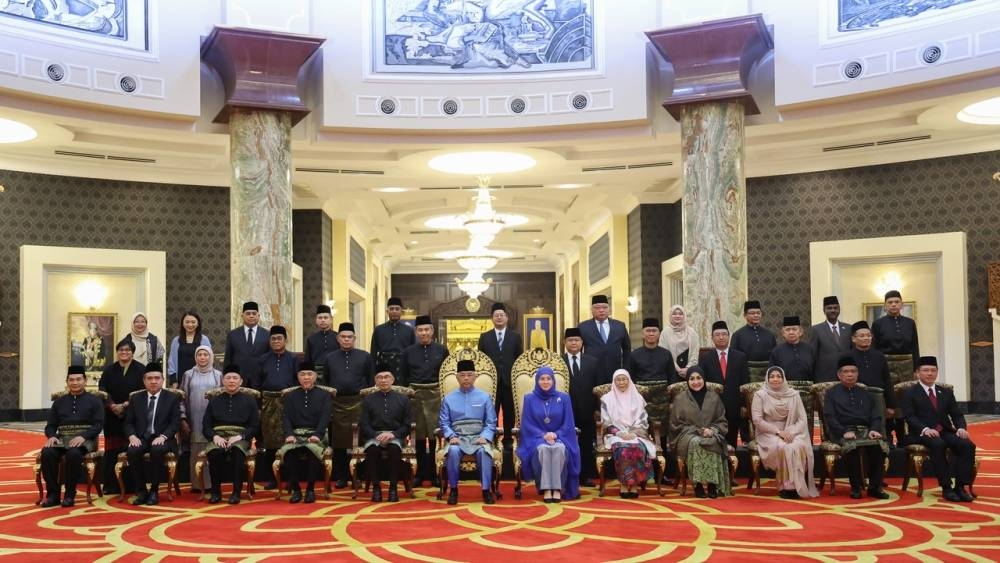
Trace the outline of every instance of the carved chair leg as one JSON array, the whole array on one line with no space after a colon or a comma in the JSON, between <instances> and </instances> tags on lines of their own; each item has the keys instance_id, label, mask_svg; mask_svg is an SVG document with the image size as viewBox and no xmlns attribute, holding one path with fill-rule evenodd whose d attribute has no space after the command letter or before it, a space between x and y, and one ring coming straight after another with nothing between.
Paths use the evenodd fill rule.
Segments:
<instances>
[{"instance_id":1,"label":"carved chair leg","mask_svg":"<svg viewBox=\"0 0 1000 563\"><path fill-rule=\"evenodd\" d=\"M597 457L597 467L599 482L599 497L604 497L606 490L606 465L608 461L609 457Z\"/></svg>"},{"instance_id":2,"label":"carved chair leg","mask_svg":"<svg viewBox=\"0 0 1000 563\"><path fill-rule=\"evenodd\" d=\"M829 495L833 495L835 490L835 477L834 468L836 460L838 456L832 453L824 454L824 458L826 473L830 480L830 484Z\"/></svg>"},{"instance_id":3,"label":"carved chair leg","mask_svg":"<svg viewBox=\"0 0 1000 563\"><path fill-rule=\"evenodd\" d=\"M119 491L118 502L125 502L125 490L123 474L124 469L128 466L127 458L123 458L124 454L120 454L114 466L114 471L119 487Z\"/></svg>"},{"instance_id":4,"label":"carved chair leg","mask_svg":"<svg viewBox=\"0 0 1000 563\"><path fill-rule=\"evenodd\" d=\"M404 486L404 491L412 498L416 498L412 483L415 477L415 460L413 461L408 461L404 462L406 467Z\"/></svg>"},{"instance_id":5,"label":"carved chair leg","mask_svg":"<svg viewBox=\"0 0 1000 563\"><path fill-rule=\"evenodd\" d=\"M324 455L323 464L324 468L325 488L325 498L329 500L332 496L332 457Z\"/></svg>"},{"instance_id":6,"label":"carved chair leg","mask_svg":"<svg viewBox=\"0 0 1000 563\"><path fill-rule=\"evenodd\" d=\"M687 476L686 463L684 459L679 456L676 458L678 469L677 478L680 489L680 496L685 496L687 488Z\"/></svg>"},{"instance_id":7,"label":"carved chair leg","mask_svg":"<svg viewBox=\"0 0 1000 563\"><path fill-rule=\"evenodd\" d=\"M359 494L361 479L358 473L360 464L356 458L352 457L349 463L349 474L352 480L352 500L356 500ZM367 479L365 479L366 483L366 491L367 493L368 486Z\"/></svg>"},{"instance_id":8,"label":"carved chair leg","mask_svg":"<svg viewBox=\"0 0 1000 563\"><path fill-rule=\"evenodd\" d=\"M756 495L760 495L760 459L759 454L753 454L750 456L751 466L751 476L747 488L749 490L753 489Z\"/></svg>"},{"instance_id":9,"label":"carved chair leg","mask_svg":"<svg viewBox=\"0 0 1000 563\"><path fill-rule=\"evenodd\" d=\"M281 480L280 468L284 457L276 455L271 467L275 482L277 483L275 499L279 501L285 488Z\"/></svg>"},{"instance_id":10,"label":"carved chair leg","mask_svg":"<svg viewBox=\"0 0 1000 563\"><path fill-rule=\"evenodd\" d=\"M89 459L84 461L84 468L86 473L87 479L86 500L88 504L93 504L92 492L94 488L94 479L96 472L96 461L93 459ZM98 492L100 496L103 496L99 487Z\"/></svg>"},{"instance_id":11,"label":"carved chair leg","mask_svg":"<svg viewBox=\"0 0 1000 563\"><path fill-rule=\"evenodd\" d=\"M174 501L174 492L180 497L179 485L176 480L177 466L176 456L172 458L168 457L166 461L167 475L167 497L168 501Z\"/></svg>"},{"instance_id":12,"label":"carved chair leg","mask_svg":"<svg viewBox=\"0 0 1000 563\"><path fill-rule=\"evenodd\" d=\"M35 458L33 469L38 493L38 497L35 503L37 506L42 502L44 495L41 470L41 454L37 454Z\"/></svg>"},{"instance_id":13,"label":"carved chair leg","mask_svg":"<svg viewBox=\"0 0 1000 563\"><path fill-rule=\"evenodd\" d=\"M971 482L967 485L969 493L973 498L978 498L978 495L974 492L973 487L975 482L978 475L979 468L980 464L980 460L975 457L973 466Z\"/></svg>"},{"instance_id":14,"label":"carved chair leg","mask_svg":"<svg viewBox=\"0 0 1000 563\"><path fill-rule=\"evenodd\" d=\"M657 456L658 469L655 476L656 478L656 486L658 495L662 497L666 495L662 488L662 480L664 475L666 471L666 462L665 457L661 455L662 456Z\"/></svg>"},{"instance_id":15,"label":"carved chair leg","mask_svg":"<svg viewBox=\"0 0 1000 563\"><path fill-rule=\"evenodd\" d=\"M248 458L245 463L246 469L247 495L249 500L253 500L255 495L255 485L254 478L256 467L256 459L255 458Z\"/></svg>"},{"instance_id":16,"label":"carved chair leg","mask_svg":"<svg viewBox=\"0 0 1000 563\"><path fill-rule=\"evenodd\" d=\"M922 496L924 488L922 472L922 468L925 458L923 455L918 454L913 456L912 461L912 467L917 485L917 490L916 492L917 496Z\"/></svg>"},{"instance_id":17,"label":"carved chair leg","mask_svg":"<svg viewBox=\"0 0 1000 563\"><path fill-rule=\"evenodd\" d=\"M204 478L204 466L207 460L202 458L201 458L200 454L194 466L194 475L192 479L192 487L194 487L196 482L201 491L200 500L205 500L205 496L206 490Z\"/></svg>"}]
</instances>

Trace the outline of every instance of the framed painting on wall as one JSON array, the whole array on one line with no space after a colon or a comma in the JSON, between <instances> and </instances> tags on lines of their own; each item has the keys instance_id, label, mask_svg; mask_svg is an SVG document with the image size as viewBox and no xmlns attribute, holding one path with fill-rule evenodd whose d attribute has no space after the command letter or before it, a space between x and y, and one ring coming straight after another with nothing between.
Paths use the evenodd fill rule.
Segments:
<instances>
[{"instance_id":1,"label":"framed painting on wall","mask_svg":"<svg viewBox=\"0 0 1000 563\"><path fill-rule=\"evenodd\" d=\"M527 313L522 315L523 321L523 330L522 334L527 338L527 349L542 348L549 350L553 350L554 343L553 334L553 315L549 313Z\"/></svg>"},{"instance_id":2,"label":"framed painting on wall","mask_svg":"<svg viewBox=\"0 0 1000 563\"><path fill-rule=\"evenodd\" d=\"M864 303L863 306L862 316L868 323L871 327L875 320L886 315L884 303L879 302L877 303ZM911 301L909 302L904 302L900 314L904 316L909 317L915 320L915 302Z\"/></svg>"},{"instance_id":3,"label":"framed painting on wall","mask_svg":"<svg viewBox=\"0 0 1000 563\"><path fill-rule=\"evenodd\" d=\"M117 314L113 313L83 312L69 312L67 326L68 365L83 365L87 375L87 387L95 387L105 366L114 359L115 336L117 332Z\"/></svg>"}]
</instances>

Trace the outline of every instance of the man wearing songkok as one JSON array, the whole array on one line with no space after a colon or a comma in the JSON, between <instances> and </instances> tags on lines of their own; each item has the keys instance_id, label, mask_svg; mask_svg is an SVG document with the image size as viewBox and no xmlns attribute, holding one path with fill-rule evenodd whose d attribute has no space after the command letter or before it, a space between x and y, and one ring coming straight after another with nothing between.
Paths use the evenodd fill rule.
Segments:
<instances>
[{"instance_id":1,"label":"man wearing songkok","mask_svg":"<svg viewBox=\"0 0 1000 563\"><path fill-rule=\"evenodd\" d=\"M722 320L713 323L711 336L715 348L700 355L698 365L702 367L705 381L722 384L724 388L722 400L726 412L727 424L726 441L735 448L737 444L737 437L741 437L744 443L749 442L747 419L740 413L744 403L740 390L740 386L749 382L749 372L746 355L730 346L728 325Z\"/></svg>"},{"instance_id":2,"label":"man wearing songkok","mask_svg":"<svg viewBox=\"0 0 1000 563\"><path fill-rule=\"evenodd\" d=\"M867 321L862 320L851 325L852 341L852 347L849 352L856 362L859 371L858 382L867 386L883 389L886 409L885 415L887 421L895 415L897 407L896 397L890 375L889 367L884 354L872 346L872 334Z\"/></svg>"},{"instance_id":3,"label":"man wearing songkok","mask_svg":"<svg viewBox=\"0 0 1000 563\"><path fill-rule=\"evenodd\" d=\"M84 457L87 453L95 451L98 438L104 423L104 405L97 395L86 392L86 378L84 365L73 365L68 368L66 383L68 392L53 401L44 431L47 439L41 451L41 472L45 482L47 495L41 506L48 507L59 505L66 507L74 507L77 485L79 481ZM64 494L60 503L59 474L59 461L65 456Z\"/></svg>"},{"instance_id":4,"label":"man wearing songkok","mask_svg":"<svg viewBox=\"0 0 1000 563\"><path fill-rule=\"evenodd\" d=\"M176 435L180 427L181 402L178 394L163 390L164 376L160 362L152 362L146 366L144 377L145 390L133 394L126 411L125 428L129 443L127 454L129 467L133 476L137 497L132 501L133 505L158 505L158 487L166 453L177 451ZM150 462L149 489L147 494L146 484L147 476L143 458L145 453L149 454Z\"/></svg>"},{"instance_id":5,"label":"man wearing songkok","mask_svg":"<svg viewBox=\"0 0 1000 563\"><path fill-rule=\"evenodd\" d=\"M749 300L744 303L743 311L746 324L731 335L731 347L740 351L747 356L748 361L759 362L769 361L771 352L777 344L775 334L761 324L762 316L762 311L760 302L756 300Z\"/></svg>"},{"instance_id":6,"label":"man wearing songkok","mask_svg":"<svg viewBox=\"0 0 1000 563\"><path fill-rule=\"evenodd\" d=\"M127 437L124 426L124 420L131 393L143 388L143 376L146 366L133 360L135 347L132 341L121 341L116 346L116 361L105 368L98 384L98 389L108 394L103 431L105 438L105 460L117 460L118 455L127 448ZM119 493L117 480L114 474L114 462L104 463L103 480L103 493Z\"/></svg>"},{"instance_id":7,"label":"man wearing songkok","mask_svg":"<svg viewBox=\"0 0 1000 563\"><path fill-rule=\"evenodd\" d=\"M523 351L523 343L521 335L508 326L509 317L504 303L498 302L491 306L491 319L495 329L481 333L478 343L478 349L490 357L496 369L498 378L497 389L494 405L495 412L501 413L504 432L505 448L513 441L511 431L515 418L515 409L511 379L511 370L514 363Z\"/></svg>"},{"instance_id":8,"label":"man wearing songkok","mask_svg":"<svg viewBox=\"0 0 1000 563\"><path fill-rule=\"evenodd\" d=\"M920 356L917 328L914 320L901 314L903 303L900 292L896 290L890 290L885 294L884 303L885 315L875 320L871 327L874 347L885 354L889 365L891 380L894 384L899 382L912 380L917 360ZM895 432L897 445L904 441L904 422L900 417L887 423L887 429L891 432Z\"/></svg>"},{"instance_id":9,"label":"man wearing songkok","mask_svg":"<svg viewBox=\"0 0 1000 563\"><path fill-rule=\"evenodd\" d=\"M934 472L942 489L942 498L952 502L971 502L974 498L966 487L971 487L974 467L976 446L970 439L965 419L959 408L952 390L935 384L939 373L936 356L919 357L916 373L919 383L910 387L902 397L901 405L903 416L908 426L910 440L928 448ZM950 450L950 464L947 454Z\"/></svg>"},{"instance_id":10,"label":"man wearing songkok","mask_svg":"<svg viewBox=\"0 0 1000 563\"><path fill-rule=\"evenodd\" d=\"M419 487L425 479L432 482L432 486L439 487L438 477L435 473L435 464L434 457L436 446L434 431L437 427L440 407L439 371L444 360L449 354L448 348L434 341L434 326L429 316L422 315L417 317L415 325L417 343L404 349L400 370L400 378L397 384L411 387L415 392L413 400L413 418L416 424L416 438L415 451L417 459L417 467L413 487Z\"/></svg>"},{"instance_id":11,"label":"man wearing songkok","mask_svg":"<svg viewBox=\"0 0 1000 563\"><path fill-rule=\"evenodd\" d=\"M211 442L205 449L211 474L211 493L209 502L215 504L221 502L221 483L230 476L233 484L233 490L228 502L232 504L238 504L244 480L246 459L251 447L251 440L259 430L260 419L257 401L251 395L239 392L243 381L238 364L229 364L224 368L222 382L224 392L211 399L206 409L202 423L203 435Z\"/></svg>"},{"instance_id":12,"label":"man wearing songkok","mask_svg":"<svg viewBox=\"0 0 1000 563\"><path fill-rule=\"evenodd\" d=\"M258 304L249 300L242 305L242 325L233 329L228 333L225 348L224 365L238 364L244 381L248 386L257 380L260 357L269 351L269 330L258 325L260 320Z\"/></svg>"},{"instance_id":13,"label":"man wearing songkok","mask_svg":"<svg viewBox=\"0 0 1000 563\"><path fill-rule=\"evenodd\" d=\"M812 343L815 354L815 382L836 381L837 363L839 358L849 352L851 345L851 326L839 320L841 309L837 296L825 296L823 300L823 309L825 320L811 327Z\"/></svg>"},{"instance_id":14,"label":"man wearing songkok","mask_svg":"<svg viewBox=\"0 0 1000 563\"><path fill-rule=\"evenodd\" d=\"M628 368L631 350L631 341L624 323L609 317L611 312L609 301L606 295L594 295L592 299L591 312L592 318L580 323L578 327L582 336L586 353L599 359L602 364L602 379L597 384L611 383L613 374L617 369Z\"/></svg>"},{"instance_id":15,"label":"man wearing songkok","mask_svg":"<svg viewBox=\"0 0 1000 563\"><path fill-rule=\"evenodd\" d=\"M388 318L386 322L375 327L371 339L370 353L375 364L388 366L393 373L394 377L398 377L402 353L409 346L413 345L416 341L414 328L400 321L403 309L401 299L397 297L390 297L387 301L386 313Z\"/></svg>"},{"instance_id":16,"label":"man wearing songkok","mask_svg":"<svg viewBox=\"0 0 1000 563\"><path fill-rule=\"evenodd\" d=\"M581 458L581 466L580 479L583 486L594 486L594 478L597 474L594 455L594 444L596 436L596 428L595 413L599 408L597 399L593 393L593 389L603 380L602 363L595 357L582 353L583 341L578 327L565 328L564 337L564 350L563 359L569 368L570 376L569 393L573 410L574 421L581 431L578 437Z\"/></svg>"},{"instance_id":17,"label":"man wearing songkok","mask_svg":"<svg viewBox=\"0 0 1000 563\"><path fill-rule=\"evenodd\" d=\"M287 331L282 325L271 326L269 337L270 351L260 357L259 361L258 380L251 382L250 386L262 392L261 426L263 451L260 455L264 467L270 467L273 462L276 450L284 445L286 435L282 430L282 401L281 392L285 389L297 385L296 375L299 371L297 354L287 351ZM277 483L271 478L264 487L269 490L277 487Z\"/></svg>"},{"instance_id":18,"label":"man wearing songkok","mask_svg":"<svg viewBox=\"0 0 1000 563\"><path fill-rule=\"evenodd\" d=\"M320 477L323 453L327 446L327 437L332 411L332 400L329 390L316 388L317 374L311 362L305 361L298 366L298 387L283 396L283 444L277 452L282 456L284 471L292 492L289 501L294 504L304 500L305 504L315 502L315 482ZM306 490L304 499L301 488L301 482L306 479Z\"/></svg>"},{"instance_id":19,"label":"man wearing songkok","mask_svg":"<svg viewBox=\"0 0 1000 563\"><path fill-rule=\"evenodd\" d=\"M457 365L457 377L460 388L446 395L442 402L439 418L439 424L448 447L446 456L447 476L450 489L447 503L453 505L458 503L458 482L460 461L463 455L474 455L481 475L482 497L485 504L495 503L491 490L493 467L492 459L495 454L491 446L495 435L497 418L492 401L488 394L473 385L478 375L473 360L460 360Z\"/></svg>"},{"instance_id":20,"label":"man wearing songkok","mask_svg":"<svg viewBox=\"0 0 1000 563\"><path fill-rule=\"evenodd\" d=\"M648 381L665 381L673 383L679 380L671 353L665 348L659 346L661 328L658 318L644 318L642 331L643 347L631 351L627 368L634 383L639 384Z\"/></svg>"},{"instance_id":21,"label":"man wearing songkok","mask_svg":"<svg viewBox=\"0 0 1000 563\"><path fill-rule=\"evenodd\" d=\"M337 349L336 332L332 330L332 310L328 305L322 304L316 307L315 324L318 330L310 335L306 341L304 355L305 360L310 362L314 365L318 382L326 382L323 369L325 360L327 355Z\"/></svg>"},{"instance_id":22,"label":"man wearing songkok","mask_svg":"<svg viewBox=\"0 0 1000 563\"><path fill-rule=\"evenodd\" d=\"M365 453L365 465L368 479L373 489L371 502L382 502L382 495L379 474L387 474L389 483L388 494L388 502L398 502L398 476L402 451L411 426L411 412L408 398L392 389L394 379L390 366L382 365L376 369L375 381L376 391L366 396L362 403L359 427L359 440Z\"/></svg>"},{"instance_id":23,"label":"man wearing songkok","mask_svg":"<svg viewBox=\"0 0 1000 563\"><path fill-rule=\"evenodd\" d=\"M814 347L802 341L803 331L800 325L799 316L786 316L783 320L782 334L784 341L773 349L770 355L769 364L781 367L785 373L786 381L814 381L815 364Z\"/></svg>"},{"instance_id":24,"label":"man wearing songkok","mask_svg":"<svg viewBox=\"0 0 1000 563\"><path fill-rule=\"evenodd\" d=\"M333 449L333 467L336 479L336 488L346 488L349 477L349 451L353 446L353 436L351 425L359 421L361 399L359 394L361 389L372 386L373 364L369 354L354 347L356 338L354 324L349 322L339 324L337 338L339 348L327 356L325 363L328 385L336 389L337 393L332 402L331 442Z\"/></svg>"},{"instance_id":25,"label":"man wearing songkok","mask_svg":"<svg viewBox=\"0 0 1000 563\"><path fill-rule=\"evenodd\" d=\"M841 444L841 457L848 471L851 489L850 497L856 499L861 498L864 481L862 474L862 451L867 463L868 483L867 495L871 498L888 499L889 495L882 490L884 460L888 452L888 446L880 430L883 426L883 414L877 407L869 392L856 386L858 378L858 368L852 356L842 356L838 362L838 379L842 382L827 391L823 408L824 418L832 440Z\"/></svg>"}]
</instances>

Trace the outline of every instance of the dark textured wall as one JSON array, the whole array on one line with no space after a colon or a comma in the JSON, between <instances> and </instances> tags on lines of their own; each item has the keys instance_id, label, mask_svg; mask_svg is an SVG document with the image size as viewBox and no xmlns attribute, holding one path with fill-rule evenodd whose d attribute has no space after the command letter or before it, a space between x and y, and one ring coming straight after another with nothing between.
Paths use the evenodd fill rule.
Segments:
<instances>
[{"instance_id":1,"label":"dark textured wall","mask_svg":"<svg viewBox=\"0 0 1000 563\"><path fill-rule=\"evenodd\" d=\"M775 328L783 311L808 316L810 304L809 242L962 231L967 235L970 341L993 341L990 317L986 312L987 292L986 263L1000 259L1000 191L991 177L1000 162L1000 151L815 173L748 179L748 294L765 305L766 323ZM971 396L987 398L982 405L970 404L970 409L979 412L994 408L994 370L991 347L970 348Z\"/></svg>"},{"instance_id":2,"label":"dark textured wall","mask_svg":"<svg viewBox=\"0 0 1000 563\"><path fill-rule=\"evenodd\" d=\"M166 276L167 334L161 335L168 342L176 334L182 313L189 308L197 310L203 318L205 332L217 347L222 344L228 330L230 289L229 188L183 186L44 175L0 170L0 182L6 189L0 196L0 262L6 266L0 269L0 351L19 351L19 320L25 315L38 315L37 311L19 311L19 246L32 245L166 251ZM19 359L0 357L0 420L19 418Z\"/></svg>"},{"instance_id":3,"label":"dark textured wall","mask_svg":"<svg viewBox=\"0 0 1000 563\"><path fill-rule=\"evenodd\" d=\"M316 329L314 320L316 307L332 294L332 219L321 210L295 210L293 214L293 261L303 268L303 307L302 332L304 339Z\"/></svg>"},{"instance_id":4,"label":"dark textured wall","mask_svg":"<svg viewBox=\"0 0 1000 563\"><path fill-rule=\"evenodd\" d=\"M683 252L681 223L682 207L679 202L671 204L643 204L634 209L628 216L629 293L638 297L641 311L634 315L630 315L629 329L634 345L640 345L642 320L646 317L661 317L663 308L661 270L662 262ZM668 322L661 318L661 323Z\"/></svg>"}]
</instances>

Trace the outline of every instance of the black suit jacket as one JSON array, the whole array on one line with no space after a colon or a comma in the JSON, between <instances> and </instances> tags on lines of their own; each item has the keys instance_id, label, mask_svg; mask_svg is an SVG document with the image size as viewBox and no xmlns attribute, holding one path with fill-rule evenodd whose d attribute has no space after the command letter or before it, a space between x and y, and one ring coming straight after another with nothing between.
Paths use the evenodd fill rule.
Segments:
<instances>
[{"instance_id":1,"label":"black suit jacket","mask_svg":"<svg viewBox=\"0 0 1000 563\"><path fill-rule=\"evenodd\" d=\"M714 349L705 352L700 355L698 363L705 375L704 379L708 382L723 384L724 388L722 399L725 406L728 418L735 418L740 414L740 409L743 405L743 400L739 387L750 382L747 355L731 347L727 351L727 375L724 379L718 357L718 352Z\"/></svg>"},{"instance_id":2,"label":"black suit jacket","mask_svg":"<svg viewBox=\"0 0 1000 563\"><path fill-rule=\"evenodd\" d=\"M584 349L587 354L599 359L603 366L603 379L597 384L611 383L613 374L615 370L628 367L629 363L631 348L630 338L624 323L615 319L608 318L609 326L607 344L602 339L595 320L591 319L582 322L578 325L584 344Z\"/></svg>"},{"instance_id":3,"label":"black suit jacket","mask_svg":"<svg viewBox=\"0 0 1000 563\"><path fill-rule=\"evenodd\" d=\"M160 435L166 436L168 443L175 440L175 436L179 430L181 416L179 395L162 389L158 394L154 417L153 432L148 432L148 422L147 413L148 393L145 389L136 392L130 398L125 418L125 428L126 436L134 435L145 441L151 440Z\"/></svg>"},{"instance_id":4,"label":"black suit jacket","mask_svg":"<svg viewBox=\"0 0 1000 563\"><path fill-rule=\"evenodd\" d=\"M850 353L852 344L851 339L851 326L842 322L838 322L840 336L836 339L825 319L824 321L811 327L812 344L815 354L814 374L816 382L837 381L837 367L839 358Z\"/></svg>"},{"instance_id":5,"label":"black suit jacket","mask_svg":"<svg viewBox=\"0 0 1000 563\"><path fill-rule=\"evenodd\" d=\"M229 332L226 340L224 366L234 362L240 367L244 385L249 386L251 381L256 381L260 368L259 359L270 351L269 339L270 335L269 330L259 325L255 328L253 345L246 343L245 325L240 325Z\"/></svg>"},{"instance_id":6,"label":"black suit jacket","mask_svg":"<svg viewBox=\"0 0 1000 563\"><path fill-rule=\"evenodd\" d=\"M922 385L915 383L903 394L900 405L911 436L915 438L920 436L921 432L928 427L932 428L940 424L945 432L954 432L959 428L966 428L966 421L958 406L953 391L937 385L934 386L938 407L935 411Z\"/></svg>"},{"instance_id":7,"label":"black suit jacket","mask_svg":"<svg viewBox=\"0 0 1000 563\"><path fill-rule=\"evenodd\" d=\"M588 423L592 426L596 423L594 414L598 407L597 400L592 389L603 382L602 365L598 358L582 353L578 355L579 370L576 376L572 376L572 360L569 354L563 353L562 357L571 375L569 393L573 407L574 416L577 426L582 427Z\"/></svg>"},{"instance_id":8,"label":"black suit jacket","mask_svg":"<svg viewBox=\"0 0 1000 563\"><path fill-rule=\"evenodd\" d=\"M503 349L501 350L498 345L495 330L490 330L482 333L479 338L478 349L490 357L496 368L500 382L511 388L511 370L513 364L523 351L523 345L521 335L513 330L509 326L505 329L504 336Z\"/></svg>"}]
</instances>

